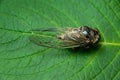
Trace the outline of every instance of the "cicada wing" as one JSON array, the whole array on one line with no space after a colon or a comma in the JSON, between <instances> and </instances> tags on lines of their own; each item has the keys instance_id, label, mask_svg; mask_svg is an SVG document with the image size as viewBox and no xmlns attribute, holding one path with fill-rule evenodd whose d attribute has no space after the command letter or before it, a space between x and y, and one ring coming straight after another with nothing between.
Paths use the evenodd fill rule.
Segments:
<instances>
[{"instance_id":1,"label":"cicada wing","mask_svg":"<svg viewBox=\"0 0 120 80\"><path fill-rule=\"evenodd\" d=\"M30 41L35 44L41 46L49 47L58 48L71 48L81 46L77 43L75 43L71 41L67 40L62 40L58 38L57 39L57 35L58 35L64 32L66 29L62 29L58 28L60 29L56 28L51 28L47 29L41 29L33 30L32 33L33 33L29 38Z\"/></svg>"}]
</instances>

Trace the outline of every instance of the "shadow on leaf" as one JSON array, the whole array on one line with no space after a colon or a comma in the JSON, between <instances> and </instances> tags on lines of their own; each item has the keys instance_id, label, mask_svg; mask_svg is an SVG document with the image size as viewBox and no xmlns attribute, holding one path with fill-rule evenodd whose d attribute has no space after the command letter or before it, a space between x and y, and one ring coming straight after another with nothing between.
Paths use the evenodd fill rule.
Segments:
<instances>
[{"instance_id":1,"label":"shadow on leaf","mask_svg":"<svg viewBox=\"0 0 120 80\"><path fill-rule=\"evenodd\" d=\"M93 54L97 51L98 51L101 46L103 45L100 44L98 44L89 48L83 48L79 47L71 49L68 49L68 51L69 51L74 54L74 53L77 54Z\"/></svg>"}]
</instances>

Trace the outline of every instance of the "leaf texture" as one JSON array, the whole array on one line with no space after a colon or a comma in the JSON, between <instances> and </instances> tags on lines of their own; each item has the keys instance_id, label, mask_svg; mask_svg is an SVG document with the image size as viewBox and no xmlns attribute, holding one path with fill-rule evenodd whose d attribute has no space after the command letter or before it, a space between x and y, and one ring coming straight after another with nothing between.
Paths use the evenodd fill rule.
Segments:
<instances>
[{"instance_id":1,"label":"leaf texture","mask_svg":"<svg viewBox=\"0 0 120 80\"><path fill-rule=\"evenodd\" d=\"M120 1L118 0L0 0L0 80L119 80L120 78ZM34 44L30 42L28 37L33 34L29 31L33 29L46 28L57 28L74 27L78 27L82 26L85 25L90 26L94 28L98 28L100 31L102 39L101 40L99 44L101 44L102 45L98 48L92 48L92 50L81 50L81 49L76 51L65 49L58 49L50 48L34 45Z\"/></svg>"}]
</instances>

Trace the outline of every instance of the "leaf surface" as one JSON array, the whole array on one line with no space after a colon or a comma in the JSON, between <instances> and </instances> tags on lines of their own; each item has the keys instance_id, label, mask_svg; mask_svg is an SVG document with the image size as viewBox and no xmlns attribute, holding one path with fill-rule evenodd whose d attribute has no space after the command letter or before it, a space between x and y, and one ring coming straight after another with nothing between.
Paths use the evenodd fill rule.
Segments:
<instances>
[{"instance_id":1,"label":"leaf surface","mask_svg":"<svg viewBox=\"0 0 120 80\"><path fill-rule=\"evenodd\" d=\"M0 80L119 80L120 78L120 1L118 0L0 0ZM33 29L48 28L56 28L75 27L79 27L85 25L90 26L94 28L98 28L100 31L102 39L101 40L99 44L101 44L101 45L98 49L94 48L91 50L81 50L76 51L65 49L60 49L48 48L40 46L38 46L30 42L28 37L33 34L29 31Z\"/></svg>"}]
</instances>

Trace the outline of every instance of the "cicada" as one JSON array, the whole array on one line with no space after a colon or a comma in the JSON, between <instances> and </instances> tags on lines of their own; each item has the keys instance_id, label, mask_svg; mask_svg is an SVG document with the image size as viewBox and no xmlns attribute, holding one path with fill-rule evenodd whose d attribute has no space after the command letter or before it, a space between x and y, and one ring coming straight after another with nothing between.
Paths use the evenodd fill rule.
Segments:
<instances>
[{"instance_id":1,"label":"cicada","mask_svg":"<svg viewBox=\"0 0 120 80\"><path fill-rule=\"evenodd\" d=\"M29 38L30 41L35 44L41 46L53 48L74 48L76 47L89 48L92 46L93 46L99 42L100 38L100 34L98 30L98 29L91 28L87 26L80 26L82 27L74 28L56 28L40 29L32 30L32 34Z\"/></svg>"}]
</instances>

